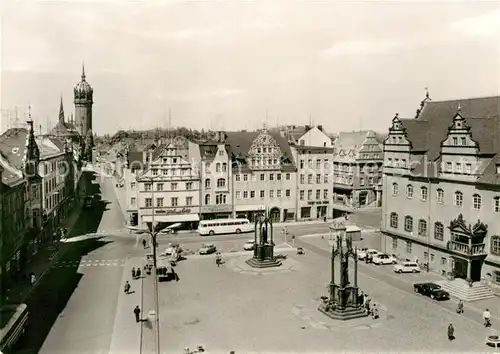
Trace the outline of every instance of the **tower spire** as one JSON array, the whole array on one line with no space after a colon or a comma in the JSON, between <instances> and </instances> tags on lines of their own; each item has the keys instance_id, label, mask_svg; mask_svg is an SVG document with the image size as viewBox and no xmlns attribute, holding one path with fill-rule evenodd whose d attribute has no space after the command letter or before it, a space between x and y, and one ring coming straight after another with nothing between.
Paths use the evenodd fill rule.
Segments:
<instances>
[{"instance_id":1,"label":"tower spire","mask_svg":"<svg viewBox=\"0 0 500 354\"><path fill-rule=\"evenodd\" d=\"M59 117L59 121L60 123L64 123L65 117L64 119L64 114L63 101L62 96L61 94L60 104Z\"/></svg>"},{"instance_id":2,"label":"tower spire","mask_svg":"<svg viewBox=\"0 0 500 354\"><path fill-rule=\"evenodd\" d=\"M82 75L81 77L82 81L85 81L86 75L85 76L85 71L84 62L82 62Z\"/></svg>"}]
</instances>

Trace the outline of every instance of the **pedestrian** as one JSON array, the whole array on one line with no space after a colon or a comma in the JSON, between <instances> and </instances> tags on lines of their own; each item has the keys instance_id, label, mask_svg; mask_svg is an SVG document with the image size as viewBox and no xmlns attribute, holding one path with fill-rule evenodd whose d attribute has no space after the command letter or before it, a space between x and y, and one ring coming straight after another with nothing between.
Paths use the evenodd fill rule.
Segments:
<instances>
[{"instance_id":1,"label":"pedestrian","mask_svg":"<svg viewBox=\"0 0 500 354\"><path fill-rule=\"evenodd\" d=\"M447 332L449 341L451 341L455 338L454 335L454 328L452 324L450 323L448 327L448 328Z\"/></svg>"},{"instance_id":2,"label":"pedestrian","mask_svg":"<svg viewBox=\"0 0 500 354\"><path fill-rule=\"evenodd\" d=\"M138 305L137 304L133 311L135 316L136 321L137 323L140 322L140 315L141 311Z\"/></svg>"},{"instance_id":3,"label":"pedestrian","mask_svg":"<svg viewBox=\"0 0 500 354\"><path fill-rule=\"evenodd\" d=\"M464 305L462 300L459 300L457 308L457 313L462 314L464 311Z\"/></svg>"},{"instance_id":4,"label":"pedestrian","mask_svg":"<svg viewBox=\"0 0 500 354\"><path fill-rule=\"evenodd\" d=\"M365 297L362 291L361 292L358 296L358 304L362 306L364 305L364 299Z\"/></svg>"},{"instance_id":5,"label":"pedestrian","mask_svg":"<svg viewBox=\"0 0 500 354\"><path fill-rule=\"evenodd\" d=\"M34 273L32 271L30 274L30 282L32 286L34 285L36 281L36 277Z\"/></svg>"},{"instance_id":6,"label":"pedestrian","mask_svg":"<svg viewBox=\"0 0 500 354\"><path fill-rule=\"evenodd\" d=\"M147 242L144 238L143 240L142 242L143 246L144 250L145 249L147 244Z\"/></svg>"},{"instance_id":7,"label":"pedestrian","mask_svg":"<svg viewBox=\"0 0 500 354\"><path fill-rule=\"evenodd\" d=\"M372 313L370 311L370 306L371 300L368 296L365 302L365 307L368 314Z\"/></svg>"},{"instance_id":8,"label":"pedestrian","mask_svg":"<svg viewBox=\"0 0 500 354\"><path fill-rule=\"evenodd\" d=\"M138 267L136 271L136 277L139 278L141 277L141 269Z\"/></svg>"},{"instance_id":9,"label":"pedestrian","mask_svg":"<svg viewBox=\"0 0 500 354\"><path fill-rule=\"evenodd\" d=\"M124 286L124 290L125 294L129 294L130 292L131 287L129 282L127 281L126 281Z\"/></svg>"},{"instance_id":10,"label":"pedestrian","mask_svg":"<svg viewBox=\"0 0 500 354\"><path fill-rule=\"evenodd\" d=\"M327 217L325 215L323 219L324 219L324 223L325 222L327 221Z\"/></svg>"},{"instance_id":11,"label":"pedestrian","mask_svg":"<svg viewBox=\"0 0 500 354\"><path fill-rule=\"evenodd\" d=\"M132 276L132 279L136 279L136 271L135 267L133 267L131 272Z\"/></svg>"}]
</instances>

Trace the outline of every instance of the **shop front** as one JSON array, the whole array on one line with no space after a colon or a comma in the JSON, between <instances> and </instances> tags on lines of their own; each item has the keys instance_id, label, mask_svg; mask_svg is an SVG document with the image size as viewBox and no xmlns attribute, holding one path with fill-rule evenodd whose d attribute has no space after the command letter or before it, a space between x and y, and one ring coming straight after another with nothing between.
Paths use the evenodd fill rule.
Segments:
<instances>
[{"instance_id":1,"label":"shop front","mask_svg":"<svg viewBox=\"0 0 500 354\"><path fill-rule=\"evenodd\" d=\"M158 223L163 223L165 228L174 224L182 224L175 229L186 230L193 230L198 227L198 223L200 219L196 209L184 207L185 208L179 208L165 209L155 210L155 215L142 215L142 223L145 224L153 222Z\"/></svg>"},{"instance_id":2,"label":"shop front","mask_svg":"<svg viewBox=\"0 0 500 354\"><path fill-rule=\"evenodd\" d=\"M245 218L252 222L255 220L256 215L264 213L266 209L264 205L239 205L235 206L236 213L236 217L239 218Z\"/></svg>"},{"instance_id":3,"label":"shop front","mask_svg":"<svg viewBox=\"0 0 500 354\"><path fill-rule=\"evenodd\" d=\"M222 219L231 218L232 216L233 209L231 205L212 205L208 206L202 206L201 209L201 220L205 220Z\"/></svg>"}]
</instances>

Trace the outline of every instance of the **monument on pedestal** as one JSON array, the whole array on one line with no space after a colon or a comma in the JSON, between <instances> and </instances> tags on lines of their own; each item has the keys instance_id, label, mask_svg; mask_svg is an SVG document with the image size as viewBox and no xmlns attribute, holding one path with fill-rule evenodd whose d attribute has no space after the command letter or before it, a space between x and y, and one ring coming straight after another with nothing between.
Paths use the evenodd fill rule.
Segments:
<instances>
[{"instance_id":1,"label":"monument on pedestal","mask_svg":"<svg viewBox=\"0 0 500 354\"><path fill-rule=\"evenodd\" d=\"M359 297L359 289L357 283L357 250L352 248L352 239L346 232L346 219L342 217L334 219L330 229L330 241L332 246L331 265L331 280L329 286L329 298L320 305L318 310L332 319L345 320L369 316L366 310L365 310ZM335 259L338 258L340 265L340 280L339 284L335 284ZM354 262L354 276L352 285L349 280L349 258L353 258Z\"/></svg>"},{"instance_id":2,"label":"monument on pedestal","mask_svg":"<svg viewBox=\"0 0 500 354\"><path fill-rule=\"evenodd\" d=\"M277 267L281 265L281 262L277 260L274 256L273 225L267 213L259 215L255 218L255 233L254 237L255 247L253 257L245 262L255 268L262 268Z\"/></svg>"}]
</instances>

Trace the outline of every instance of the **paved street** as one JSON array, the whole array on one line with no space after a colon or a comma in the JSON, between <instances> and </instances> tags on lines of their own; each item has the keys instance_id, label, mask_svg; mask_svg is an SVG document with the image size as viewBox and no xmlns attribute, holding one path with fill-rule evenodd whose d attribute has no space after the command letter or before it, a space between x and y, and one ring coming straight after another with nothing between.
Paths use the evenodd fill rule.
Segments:
<instances>
[{"instance_id":1,"label":"paved street","mask_svg":"<svg viewBox=\"0 0 500 354\"><path fill-rule=\"evenodd\" d=\"M359 284L383 310L382 320L362 319L342 324L324 318L316 309L320 296L326 294L325 286L329 280L329 254L310 250L302 257L290 252L288 262L294 262L294 271L279 274L265 273L260 277L236 272L232 264L238 261L242 262L249 256L229 257L221 268L216 267L211 257L188 258L177 266L180 282L160 283L161 319L161 338L162 350L166 352L181 352L184 347L194 348L197 344L203 344L209 352L278 352L327 352L333 350L382 352L413 351L491 351L484 344L485 337L489 331L483 327L475 314L456 315L452 303L436 303L427 298L413 294L410 283L427 279L427 274L405 275L399 280L373 266L360 264ZM144 353L152 353L152 333L146 329L143 345ZM446 329L449 323L454 323L457 339L450 343L446 335ZM151 290L146 295L145 304L152 306Z\"/></svg>"},{"instance_id":2,"label":"paved street","mask_svg":"<svg viewBox=\"0 0 500 354\"><path fill-rule=\"evenodd\" d=\"M97 353L108 353L116 310L118 293L123 288L121 283L124 260L135 245L135 236L124 233L116 235L116 230L123 228L123 217L116 204L116 199L109 179L94 180L94 193L102 195L92 210L84 210L76 224L71 236L90 233L107 234L112 236L100 238L93 238L69 244L71 247L52 268L43 280L38 291L40 295L28 301L31 318L27 333L17 349L19 353L74 353L78 352Z\"/></svg>"}]
</instances>

